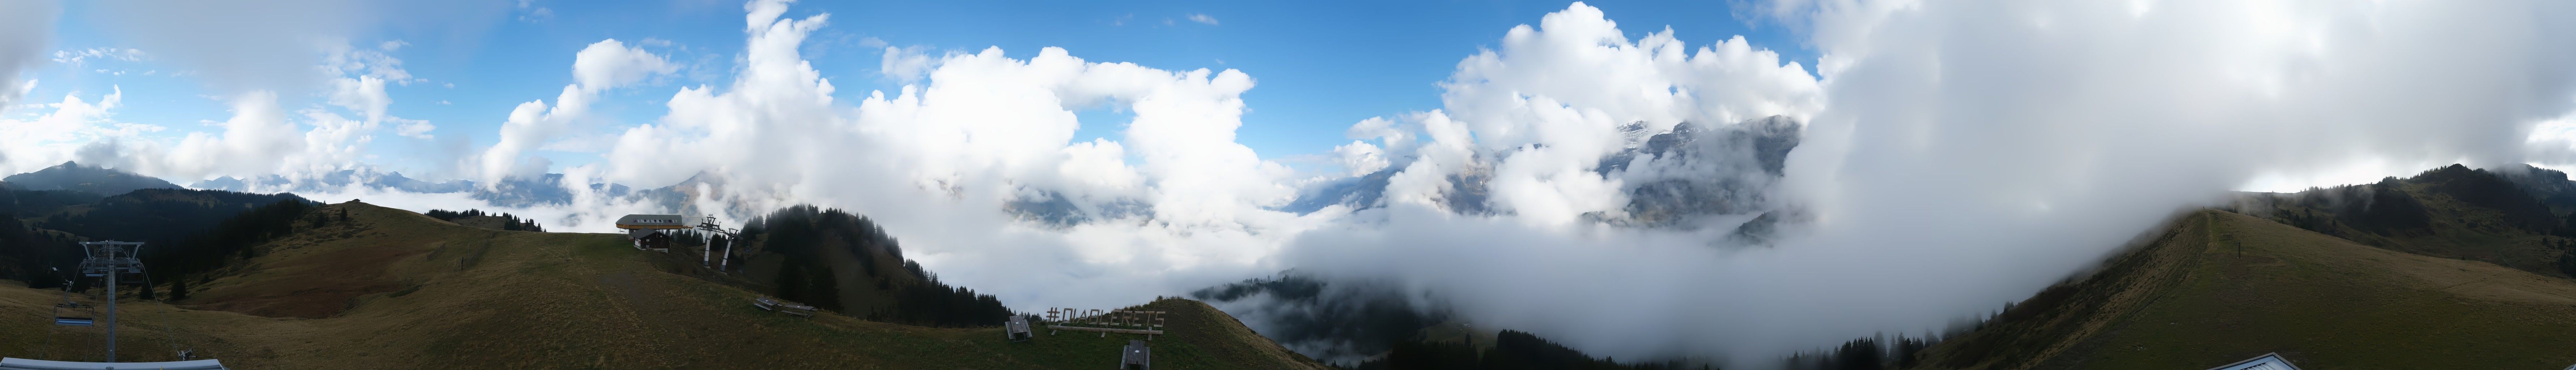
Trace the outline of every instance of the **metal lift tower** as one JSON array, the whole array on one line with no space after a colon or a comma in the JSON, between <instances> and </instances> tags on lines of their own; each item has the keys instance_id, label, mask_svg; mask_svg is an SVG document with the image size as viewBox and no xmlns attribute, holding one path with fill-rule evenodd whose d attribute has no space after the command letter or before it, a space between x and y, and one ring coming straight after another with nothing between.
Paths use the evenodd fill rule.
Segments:
<instances>
[{"instance_id":1,"label":"metal lift tower","mask_svg":"<svg viewBox=\"0 0 2576 370\"><path fill-rule=\"evenodd\" d=\"M722 253L716 253L710 239L710 245L706 246L702 256L702 267L714 267L719 274L725 274L730 255L731 248L741 241L739 229L725 228L715 221L715 217L711 215L704 218L696 229L724 236L725 240L725 247ZM713 266L709 266L709 260L716 256L722 256L727 258L713 260Z\"/></svg>"},{"instance_id":2,"label":"metal lift tower","mask_svg":"<svg viewBox=\"0 0 2576 370\"><path fill-rule=\"evenodd\" d=\"M106 330L106 354L108 362L116 362L116 296L119 276L127 274L141 274L144 266L140 261L137 254L144 243L137 242L102 241L100 242L81 242L87 255L79 265L80 271L85 277L100 277L105 281L102 285L106 293L104 323Z\"/></svg>"}]
</instances>

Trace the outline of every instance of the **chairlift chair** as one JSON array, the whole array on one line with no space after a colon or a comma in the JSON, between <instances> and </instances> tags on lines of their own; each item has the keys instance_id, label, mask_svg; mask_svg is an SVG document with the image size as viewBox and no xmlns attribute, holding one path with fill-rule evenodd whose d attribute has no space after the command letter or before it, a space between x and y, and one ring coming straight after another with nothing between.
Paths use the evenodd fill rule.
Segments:
<instances>
[{"instance_id":1,"label":"chairlift chair","mask_svg":"<svg viewBox=\"0 0 2576 370\"><path fill-rule=\"evenodd\" d=\"M94 326L96 314L95 307L72 301L66 291L64 301L55 305L54 311L55 315L55 324L69 326Z\"/></svg>"},{"instance_id":2,"label":"chairlift chair","mask_svg":"<svg viewBox=\"0 0 2576 370\"><path fill-rule=\"evenodd\" d=\"M63 290L63 302L56 304L54 309L55 325L76 326L95 326L95 308L89 305L74 302L70 296L70 289L72 281L66 280Z\"/></svg>"},{"instance_id":3,"label":"chairlift chair","mask_svg":"<svg viewBox=\"0 0 2576 370\"><path fill-rule=\"evenodd\" d=\"M95 308L90 306L69 301L55 305L55 324L69 326L95 326Z\"/></svg>"}]
</instances>

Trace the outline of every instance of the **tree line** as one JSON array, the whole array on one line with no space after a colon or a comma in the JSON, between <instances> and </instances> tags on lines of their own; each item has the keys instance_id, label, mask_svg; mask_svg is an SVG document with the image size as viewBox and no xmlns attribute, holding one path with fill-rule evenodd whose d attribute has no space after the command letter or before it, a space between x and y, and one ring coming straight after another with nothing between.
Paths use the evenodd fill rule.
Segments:
<instances>
[{"instance_id":1,"label":"tree line","mask_svg":"<svg viewBox=\"0 0 2576 370\"><path fill-rule=\"evenodd\" d=\"M463 211L451 211L440 209L434 209L422 214L444 221L454 222L459 219L474 217L495 216L503 219L500 226L500 230L513 231L545 232L544 228L532 219L522 219L508 213L490 214L478 209L470 209Z\"/></svg>"},{"instance_id":2,"label":"tree line","mask_svg":"<svg viewBox=\"0 0 2576 370\"><path fill-rule=\"evenodd\" d=\"M758 250L785 257L774 278L773 296L869 320L922 326L967 327L998 325L1013 313L994 296L945 284L915 261L904 259L899 243L872 220L840 210L801 205L780 209L746 224L741 236ZM842 307L842 292L869 290L891 299L891 304L879 307ZM858 268L857 283L866 285L844 289L834 270ZM833 248L855 258L855 263L839 264L826 256Z\"/></svg>"},{"instance_id":3,"label":"tree line","mask_svg":"<svg viewBox=\"0 0 2576 370\"><path fill-rule=\"evenodd\" d=\"M301 225L308 228L350 222L345 210L334 215L314 212L321 204L299 199L283 200L240 213L209 230L178 242L170 248L150 249L145 252L145 262L152 274L171 284L171 299L186 299L190 278L202 278L205 273L228 267L237 261L246 260L259 256L256 246L293 234Z\"/></svg>"},{"instance_id":4,"label":"tree line","mask_svg":"<svg viewBox=\"0 0 2576 370\"><path fill-rule=\"evenodd\" d=\"M290 194L257 194L207 190L169 189L143 189L107 198L83 192L58 190L36 191L10 189L0 192L0 213L11 217L0 218L0 278L22 281L34 288L59 288L85 254L77 242L101 240L137 241L146 243L141 255L155 280L168 280L179 275L219 267L227 262L220 259L205 259L200 255L228 253L207 251L210 238L240 231L234 220L240 215L286 202L308 208L315 204Z\"/></svg>"},{"instance_id":5,"label":"tree line","mask_svg":"<svg viewBox=\"0 0 2576 370\"><path fill-rule=\"evenodd\" d=\"M1396 342L1386 354L1361 363L1355 369L1366 370L1528 370L1551 369L1593 370L1678 370L1686 369L1717 370L1714 366L1705 364L1693 365L1678 363L1623 363L1611 358L1595 358L1527 332L1504 330L1497 334L1490 348L1480 348L1472 343L1412 340Z\"/></svg>"}]
</instances>

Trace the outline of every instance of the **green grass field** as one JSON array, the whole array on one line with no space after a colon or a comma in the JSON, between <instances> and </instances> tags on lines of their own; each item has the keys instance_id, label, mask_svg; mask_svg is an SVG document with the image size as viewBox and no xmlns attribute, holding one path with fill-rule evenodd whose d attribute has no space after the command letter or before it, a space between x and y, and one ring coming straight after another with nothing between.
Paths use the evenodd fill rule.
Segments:
<instances>
[{"instance_id":1,"label":"green grass field","mask_svg":"<svg viewBox=\"0 0 2576 370\"><path fill-rule=\"evenodd\" d=\"M2307 369L2561 369L2576 361L2576 282L2481 262L2430 257L2370 247L2262 219L2227 212L2203 211L2177 221L2164 237L2113 263L2091 278L2061 286L2056 297L2045 294L1978 332L1939 344L1926 351L1926 368L2011 369L2201 369L2275 352Z\"/></svg>"},{"instance_id":2,"label":"green grass field","mask_svg":"<svg viewBox=\"0 0 2576 370\"><path fill-rule=\"evenodd\" d=\"M1120 347L1137 335L1066 332L1017 343L1006 341L999 328L929 328L864 321L828 313L800 319L757 309L749 304L756 293L694 277L663 272L677 257L631 249L619 235L495 231L449 224L406 211L361 204L337 204L325 210L349 209L356 222L306 230L263 247L266 252L230 275L200 284L193 297L174 305L128 300L119 349L124 361L170 360L174 348L190 348L241 369L381 368L503 368L526 369L655 368L1114 369ZM1168 312L1171 334L1153 339L1157 369L1320 369L1324 367L1256 335L1225 314L1196 301L1169 299L1150 303L1149 308ZM98 328L56 328L46 317L59 292L0 286L0 356L62 360L99 360Z\"/></svg>"}]
</instances>

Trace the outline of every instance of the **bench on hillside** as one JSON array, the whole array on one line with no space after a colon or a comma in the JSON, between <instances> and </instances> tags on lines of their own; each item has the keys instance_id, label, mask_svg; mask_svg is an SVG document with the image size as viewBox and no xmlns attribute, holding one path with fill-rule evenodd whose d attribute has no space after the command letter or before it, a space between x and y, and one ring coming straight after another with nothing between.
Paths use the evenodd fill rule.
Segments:
<instances>
[{"instance_id":1,"label":"bench on hillside","mask_svg":"<svg viewBox=\"0 0 2576 370\"><path fill-rule=\"evenodd\" d=\"M1131 340L1122 350L1122 360L1119 370L1150 370L1150 349L1144 340Z\"/></svg>"},{"instance_id":2,"label":"bench on hillside","mask_svg":"<svg viewBox=\"0 0 2576 370\"><path fill-rule=\"evenodd\" d=\"M1026 316L1015 314L1009 317L1005 325L1006 337L1012 341L1017 342L1033 340L1034 335Z\"/></svg>"},{"instance_id":3,"label":"bench on hillside","mask_svg":"<svg viewBox=\"0 0 2576 370\"><path fill-rule=\"evenodd\" d=\"M766 296L760 296L755 299L753 303L756 307L761 309L799 317L809 317L816 311L815 307L780 300Z\"/></svg>"}]
</instances>

